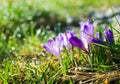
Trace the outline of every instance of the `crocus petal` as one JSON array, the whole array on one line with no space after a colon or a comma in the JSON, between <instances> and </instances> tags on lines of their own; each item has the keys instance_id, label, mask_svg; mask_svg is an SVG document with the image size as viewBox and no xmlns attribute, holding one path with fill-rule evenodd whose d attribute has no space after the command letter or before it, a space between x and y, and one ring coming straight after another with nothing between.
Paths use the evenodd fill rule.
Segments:
<instances>
[{"instance_id":1,"label":"crocus petal","mask_svg":"<svg viewBox=\"0 0 120 84\"><path fill-rule=\"evenodd\" d=\"M61 34L62 38L63 38L63 42L64 46L67 46L68 42L68 41L65 34Z\"/></svg>"},{"instance_id":2,"label":"crocus petal","mask_svg":"<svg viewBox=\"0 0 120 84\"><path fill-rule=\"evenodd\" d=\"M68 40L66 35L64 34L62 34L63 40L64 41L63 44L66 48L69 52L70 50L70 44L69 40Z\"/></svg>"},{"instance_id":3,"label":"crocus petal","mask_svg":"<svg viewBox=\"0 0 120 84\"><path fill-rule=\"evenodd\" d=\"M59 58L60 54L61 53L58 53L53 49L49 46L45 44L43 46L46 50L47 51L52 54L58 58Z\"/></svg>"},{"instance_id":4,"label":"crocus petal","mask_svg":"<svg viewBox=\"0 0 120 84\"><path fill-rule=\"evenodd\" d=\"M55 43L57 43L60 50L61 52L64 44L64 39L62 35L62 33L60 33L57 38L58 38L57 42Z\"/></svg>"},{"instance_id":5,"label":"crocus petal","mask_svg":"<svg viewBox=\"0 0 120 84\"><path fill-rule=\"evenodd\" d=\"M110 29L106 29L104 32L105 35L108 42L112 44L114 42L113 33Z\"/></svg>"},{"instance_id":6,"label":"crocus petal","mask_svg":"<svg viewBox=\"0 0 120 84\"><path fill-rule=\"evenodd\" d=\"M55 43L54 44L55 48L56 47L58 51L62 51L63 43L63 38L61 34L61 32L58 36L53 38Z\"/></svg>"},{"instance_id":7,"label":"crocus petal","mask_svg":"<svg viewBox=\"0 0 120 84\"><path fill-rule=\"evenodd\" d=\"M50 39L47 41L49 46L50 45L53 43L53 42L54 41Z\"/></svg>"},{"instance_id":8,"label":"crocus petal","mask_svg":"<svg viewBox=\"0 0 120 84\"><path fill-rule=\"evenodd\" d=\"M58 53L61 52L59 50L59 46L57 41L59 40L59 39L55 37L54 39L56 40L54 41L50 39L48 41L48 46Z\"/></svg>"},{"instance_id":9,"label":"crocus petal","mask_svg":"<svg viewBox=\"0 0 120 84\"><path fill-rule=\"evenodd\" d=\"M76 37L71 37L70 39L70 43L74 46L79 48L85 51L87 51L82 41Z\"/></svg>"},{"instance_id":10,"label":"crocus petal","mask_svg":"<svg viewBox=\"0 0 120 84\"><path fill-rule=\"evenodd\" d=\"M81 38L82 43L83 43L86 50L88 50L88 42L85 38Z\"/></svg>"},{"instance_id":11,"label":"crocus petal","mask_svg":"<svg viewBox=\"0 0 120 84\"><path fill-rule=\"evenodd\" d=\"M72 31L68 30L66 30L66 36L68 40L72 37L75 36L76 36Z\"/></svg>"}]
</instances>

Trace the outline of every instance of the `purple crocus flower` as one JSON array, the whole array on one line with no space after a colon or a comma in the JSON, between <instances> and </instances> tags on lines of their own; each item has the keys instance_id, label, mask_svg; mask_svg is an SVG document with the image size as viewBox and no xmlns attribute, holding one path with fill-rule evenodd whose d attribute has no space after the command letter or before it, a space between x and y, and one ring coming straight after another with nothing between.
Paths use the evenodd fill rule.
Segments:
<instances>
[{"instance_id":1,"label":"purple crocus flower","mask_svg":"<svg viewBox=\"0 0 120 84\"><path fill-rule=\"evenodd\" d=\"M107 45L104 41L104 36L99 34L101 33L99 32L96 33L96 38L93 38L92 41L93 42L98 44ZM114 43L113 34L111 30L110 29L106 29L104 32L105 35L107 40L110 44Z\"/></svg>"},{"instance_id":2,"label":"purple crocus flower","mask_svg":"<svg viewBox=\"0 0 120 84\"><path fill-rule=\"evenodd\" d=\"M79 48L86 52L88 52L88 44L90 44L91 43L94 36L94 27L90 21L88 21L88 23L81 22L80 24L81 30L80 31L80 35L81 39L80 39L75 36L70 38L70 43L74 46Z\"/></svg>"},{"instance_id":3,"label":"purple crocus flower","mask_svg":"<svg viewBox=\"0 0 120 84\"><path fill-rule=\"evenodd\" d=\"M80 33L81 41L82 39L85 43L87 40L87 43L91 43L94 36L94 27L91 22L92 21L88 21L88 23L81 22L80 24L81 30L80 28ZM85 42L85 40L86 40L86 41Z\"/></svg>"},{"instance_id":4,"label":"purple crocus flower","mask_svg":"<svg viewBox=\"0 0 120 84\"><path fill-rule=\"evenodd\" d=\"M43 46L46 50L47 51L49 52L55 56L59 59L60 58L60 54L62 50L63 42L63 36L62 38L61 34L59 34L58 37L53 38L53 40L49 39L48 42L48 44L44 44L44 46Z\"/></svg>"},{"instance_id":5,"label":"purple crocus flower","mask_svg":"<svg viewBox=\"0 0 120 84\"><path fill-rule=\"evenodd\" d=\"M72 45L79 48L84 51L87 52L87 49L86 49L84 44L82 40L81 40L77 37L71 37L69 40Z\"/></svg>"},{"instance_id":6,"label":"purple crocus flower","mask_svg":"<svg viewBox=\"0 0 120 84\"><path fill-rule=\"evenodd\" d=\"M106 29L104 32L105 35L108 42L111 44L114 42L113 33L110 29Z\"/></svg>"}]
</instances>

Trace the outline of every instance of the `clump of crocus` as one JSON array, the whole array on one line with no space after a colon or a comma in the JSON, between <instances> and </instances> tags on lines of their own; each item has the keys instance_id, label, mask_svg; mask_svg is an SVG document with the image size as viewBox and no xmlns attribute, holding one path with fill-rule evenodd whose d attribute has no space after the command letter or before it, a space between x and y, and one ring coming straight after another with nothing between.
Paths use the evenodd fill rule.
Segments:
<instances>
[{"instance_id":1,"label":"clump of crocus","mask_svg":"<svg viewBox=\"0 0 120 84\"><path fill-rule=\"evenodd\" d=\"M87 53L89 53L88 49L88 45L92 45L92 43L97 43L98 44L105 45L106 47L107 44L104 40L104 35L101 34L103 33L97 32L95 36L94 34L94 26L93 26L91 21L86 22L88 23L81 22L80 25L81 29L80 30L80 39L77 37L71 37L70 39L70 43L74 46L79 48ZM113 34L111 30L110 29L106 29L104 32L105 36L107 40L110 44L114 43Z\"/></svg>"},{"instance_id":2,"label":"clump of crocus","mask_svg":"<svg viewBox=\"0 0 120 84\"><path fill-rule=\"evenodd\" d=\"M109 42L109 44L114 44L114 40L113 33L110 29L106 29L104 32L104 35L103 35L99 32L96 33L96 38L94 38L93 37L92 42L99 44L101 44L107 46ZM105 39L106 37L106 41L104 41ZM105 36L105 37L104 38L104 36Z\"/></svg>"},{"instance_id":3,"label":"clump of crocus","mask_svg":"<svg viewBox=\"0 0 120 84\"><path fill-rule=\"evenodd\" d=\"M69 39L74 36L76 35L72 32L68 30L67 30L65 34L61 33L56 37L53 38L53 40L49 39L48 42L48 44L44 44L44 46L43 46L46 50L47 51L54 55L55 56L59 59L60 59L60 54L63 49L63 47L64 45L69 52L70 48L70 44Z\"/></svg>"},{"instance_id":4,"label":"clump of crocus","mask_svg":"<svg viewBox=\"0 0 120 84\"><path fill-rule=\"evenodd\" d=\"M94 27L91 22L92 21L88 21L88 23L81 22L80 25L81 29L80 30L80 38L82 39L77 38L79 37L74 37L70 38L70 41L72 45L77 47L88 53L88 45L92 43L92 40L94 36Z\"/></svg>"}]
</instances>

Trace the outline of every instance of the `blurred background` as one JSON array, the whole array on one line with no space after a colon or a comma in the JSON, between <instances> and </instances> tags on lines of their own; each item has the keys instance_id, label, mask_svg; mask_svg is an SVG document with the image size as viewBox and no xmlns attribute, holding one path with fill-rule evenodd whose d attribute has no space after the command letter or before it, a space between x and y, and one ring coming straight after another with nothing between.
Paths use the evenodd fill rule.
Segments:
<instances>
[{"instance_id":1,"label":"blurred background","mask_svg":"<svg viewBox=\"0 0 120 84\"><path fill-rule=\"evenodd\" d=\"M47 39L52 37L59 33L59 32L63 32L67 29L74 30L79 29L79 22L82 21L86 21L89 19L93 21L96 25L100 25L101 26L106 27L106 24L113 23L114 23L114 19L113 18L118 15L119 17L120 13L120 0L99 0L101 1L95 0L0 0L0 54L1 60L6 57L8 56L27 55L36 54L40 54L39 52L43 51L42 48L42 43L46 42Z\"/></svg>"}]
</instances>

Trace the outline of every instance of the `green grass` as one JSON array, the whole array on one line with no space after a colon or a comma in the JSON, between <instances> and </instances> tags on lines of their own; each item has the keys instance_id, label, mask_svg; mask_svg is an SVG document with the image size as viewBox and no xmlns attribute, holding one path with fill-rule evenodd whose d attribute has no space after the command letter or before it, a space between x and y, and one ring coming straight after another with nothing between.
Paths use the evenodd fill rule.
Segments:
<instances>
[{"instance_id":1,"label":"green grass","mask_svg":"<svg viewBox=\"0 0 120 84\"><path fill-rule=\"evenodd\" d=\"M62 69L59 62L54 56L44 50L43 47L43 43L46 43L47 39L55 36L55 32L51 31L49 31L49 25L44 27L42 25L39 29L35 29L35 25L38 19L34 18L35 16L50 17L52 18L57 17L57 19L62 20L67 18L65 17L73 16L78 18L78 16L83 17L92 10L104 10L104 6L106 8L113 6L111 5L120 5L120 1L118 0L109 0L107 1L103 0L99 1L93 0L80 0L76 1L72 0L5 0L0 0L0 53L0 83L3 84L17 84L17 83L21 84L25 83L26 84L41 84L39 83L48 84L54 84L52 83L62 81L59 79L64 79L63 75L66 69L66 74L68 74L67 70L71 69L76 67L75 63L76 61L77 65L81 65L82 68L83 66L82 65L89 66L88 59L84 59L86 56L83 51L79 52L77 48L74 49L74 54L73 52L75 62L70 62L70 60L65 53L64 51L63 54L63 62L64 66ZM115 69L119 67L115 66L109 65L104 65L104 61L103 60L95 60L99 58L95 58L94 62L99 64L99 61L101 62L101 65L93 67L94 71L104 73L108 70ZM107 56L112 53L114 53L119 58L118 56L119 54L118 50L120 45L118 40L118 44L117 44L112 48L112 52L108 54L99 52L95 53L97 51L93 49L95 57L100 53L99 56L105 55ZM70 78L69 80L65 80L64 83L74 83L74 80ZM104 52L105 48L104 50L99 50ZM75 72L78 73L79 71ZM34 31L37 30L37 32Z\"/></svg>"}]
</instances>

